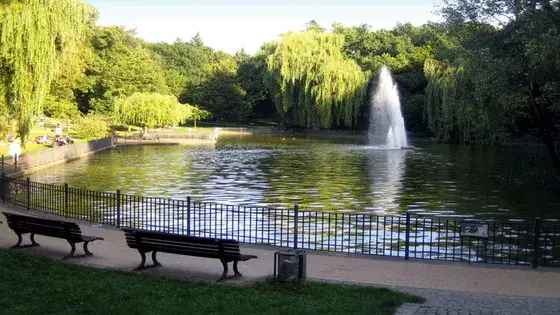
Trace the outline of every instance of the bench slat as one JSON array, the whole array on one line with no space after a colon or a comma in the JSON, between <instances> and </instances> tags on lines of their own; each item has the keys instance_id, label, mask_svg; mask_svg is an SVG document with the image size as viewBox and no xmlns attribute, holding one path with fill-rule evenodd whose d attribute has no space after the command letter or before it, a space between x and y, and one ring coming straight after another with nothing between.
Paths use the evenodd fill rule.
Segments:
<instances>
[{"instance_id":1,"label":"bench slat","mask_svg":"<svg viewBox=\"0 0 560 315\"><path fill-rule=\"evenodd\" d=\"M224 240L208 238L196 237L140 230L124 229L127 243L129 247L147 251L153 251L164 252L212 258L241 258L239 243L234 240Z\"/></svg>"},{"instance_id":2,"label":"bench slat","mask_svg":"<svg viewBox=\"0 0 560 315\"><path fill-rule=\"evenodd\" d=\"M82 236L80 226L73 222L52 220L50 219L45 219L17 214L4 212L8 222L9 227L18 233L30 233L47 236L66 239L72 241L80 242L83 241L89 241L101 239L97 237L87 236Z\"/></svg>"}]
</instances>

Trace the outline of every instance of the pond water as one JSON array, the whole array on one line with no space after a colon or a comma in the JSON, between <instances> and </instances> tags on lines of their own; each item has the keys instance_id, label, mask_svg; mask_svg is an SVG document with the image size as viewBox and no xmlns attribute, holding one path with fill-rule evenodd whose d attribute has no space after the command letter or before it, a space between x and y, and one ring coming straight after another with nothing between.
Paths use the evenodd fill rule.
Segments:
<instances>
[{"instance_id":1,"label":"pond water","mask_svg":"<svg viewBox=\"0 0 560 315\"><path fill-rule=\"evenodd\" d=\"M381 214L394 214L410 211L415 213L457 216L498 217L560 217L560 186L551 171L546 154L540 147L471 147L435 144L423 139L412 139L413 150L385 150L365 145L364 137L345 135L260 134L229 137L221 137L215 146L156 145L142 146L125 146L95 154L86 158L39 171L31 175L31 180L49 183L67 183L72 186L102 191L114 191L118 189L126 193L184 199L188 196L201 200L227 204L290 207L297 203L302 208L347 211L353 210Z\"/></svg>"}]
</instances>

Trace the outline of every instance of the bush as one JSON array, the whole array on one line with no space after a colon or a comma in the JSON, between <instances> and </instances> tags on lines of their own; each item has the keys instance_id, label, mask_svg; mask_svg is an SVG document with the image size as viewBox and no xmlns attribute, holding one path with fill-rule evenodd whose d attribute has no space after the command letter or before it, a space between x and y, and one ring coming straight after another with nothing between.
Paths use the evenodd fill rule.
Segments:
<instances>
[{"instance_id":1,"label":"bush","mask_svg":"<svg viewBox=\"0 0 560 315\"><path fill-rule=\"evenodd\" d=\"M80 116L80 113L78 109L77 104L70 102L66 100L57 100L51 96L47 96L43 105L43 110L44 114L48 117L62 119L74 119Z\"/></svg>"},{"instance_id":2,"label":"bush","mask_svg":"<svg viewBox=\"0 0 560 315\"><path fill-rule=\"evenodd\" d=\"M88 140L103 138L108 136L110 130L109 125L105 117L96 115L89 115L77 119L70 133L73 137Z\"/></svg>"},{"instance_id":3,"label":"bush","mask_svg":"<svg viewBox=\"0 0 560 315\"><path fill-rule=\"evenodd\" d=\"M114 118L116 123L146 128L150 128L174 126L189 120L201 119L200 116L205 116L207 112L202 111L191 105L179 103L175 96L158 94L159 93L136 93L126 98L119 99L115 102L114 109Z\"/></svg>"}]
</instances>

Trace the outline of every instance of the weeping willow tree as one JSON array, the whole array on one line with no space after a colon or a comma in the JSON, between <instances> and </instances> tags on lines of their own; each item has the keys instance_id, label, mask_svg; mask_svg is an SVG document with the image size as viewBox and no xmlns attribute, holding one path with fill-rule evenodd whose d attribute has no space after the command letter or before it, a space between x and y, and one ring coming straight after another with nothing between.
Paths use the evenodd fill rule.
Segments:
<instances>
[{"instance_id":1,"label":"weeping willow tree","mask_svg":"<svg viewBox=\"0 0 560 315\"><path fill-rule=\"evenodd\" d=\"M503 133L503 124L504 112L500 108L500 101L493 97L493 92L487 89L495 84L478 65L463 64L463 66L456 67L444 62L431 59L426 59L424 66L424 72L428 82L425 92L425 117L428 127L434 134L439 141L457 143L494 143L499 141Z\"/></svg>"},{"instance_id":2,"label":"weeping willow tree","mask_svg":"<svg viewBox=\"0 0 560 315\"><path fill-rule=\"evenodd\" d=\"M95 13L91 7L78 0L0 0L0 114L8 120L14 120L18 134L21 138L23 146L32 126L34 117L40 113L42 104L66 54L73 54L87 37L90 23Z\"/></svg>"},{"instance_id":3,"label":"weeping willow tree","mask_svg":"<svg viewBox=\"0 0 560 315\"><path fill-rule=\"evenodd\" d=\"M132 126L142 127L146 133L148 128L175 126L188 120L197 120L209 116L208 112L201 110L194 106L179 103L176 97L171 95L164 95L156 93L135 93L128 97L119 99L114 103L113 116L116 122L122 124Z\"/></svg>"},{"instance_id":4,"label":"weeping willow tree","mask_svg":"<svg viewBox=\"0 0 560 315\"><path fill-rule=\"evenodd\" d=\"M267 59L267 65L270 77L267 81L274 97L277 110L280 114L283 122L300 127L311 128L356 127L360 107L365 97L368 77L355 62L345 57L342 52L344 41L343 36L314 30L304 32L290 33L285 34L277 44L273 52Z\"/></svg>"},{"instance_id":5,"label":"weeping willow tree","mask_svg":"<svg viewBox=\"0 0 560 315\"><path fill-rule=\"evenodd\" d=\"M424 70L428 83L425 92L425 117L427 121L428 127L436 136L440 141L449 141L455 130L455 111L458 107L456 94L457 90L457 78L460 71L459 70L444 63L431 59L425 61Z\"/></svg>"}]
</instances>

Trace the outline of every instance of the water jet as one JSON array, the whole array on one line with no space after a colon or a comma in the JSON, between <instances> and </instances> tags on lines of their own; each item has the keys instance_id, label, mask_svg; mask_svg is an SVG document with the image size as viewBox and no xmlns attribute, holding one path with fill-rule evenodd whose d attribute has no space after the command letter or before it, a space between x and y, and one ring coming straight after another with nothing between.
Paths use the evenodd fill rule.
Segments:
<instances>
[{"instance_id":1,"label":"water jet","mask_svg":"<svg viewBox=\"0 0 560 315\"><path fill-rule=\"evenodd\" d=\"M379 146L386 149L400 149L408 147L408 143L404 121L401 110L401 105L397 85L394 81L388 68L384 65L380 71L378 80L375 92L371 98L370 103L370 112L368 136L369 144L373 146Z\"/></svg>"}]
</instances>

